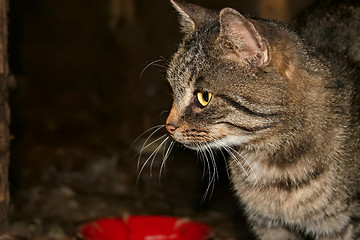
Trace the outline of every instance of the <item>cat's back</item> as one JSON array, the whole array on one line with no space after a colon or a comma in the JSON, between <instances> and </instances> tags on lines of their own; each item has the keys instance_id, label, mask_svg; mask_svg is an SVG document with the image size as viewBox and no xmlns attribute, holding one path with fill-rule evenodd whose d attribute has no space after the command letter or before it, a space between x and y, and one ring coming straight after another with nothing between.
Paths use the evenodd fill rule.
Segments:
<instances>
[{"instance_id":1,"label":"cat's back","mask_svg":"<svg viewBox=\"0 0 360 240\"><path fill-rule=\"evenodd\" d=\"M322 58L324 63L328 65L331 72L332 79L329 79L331 86L339 89L338 94L344 89L352 92L348 95L352 97L351 115L356 118L354 120L356 126L359 122L360 102L360 21L360 1L356 0L324 0L317 1L304 12L295 19L294 26L296 30L310 48L310 53L316 58ZM356 129L353 123L354 130Z\"/></svg>"},{"instance_id":2,"label":"cat's back","mask_svg":"<svg viewBox=\"0 0 360 240\"><path fill-rule=\"evenodd\" d=\"M360 1L356 0L345 0L341 1L337 0L326 0L324 1L317 1L306 11L295 19L295 27L309 45L315 48L316 50L326 54L330 53L335 55L338 57L344 57L360 66Z\"/></svg>"},{"instance_id":3,"label":"cat's back","mask_svg":"<svg viewBox=\"0 0 360 240\"><path fill-rule=\"evenodd\" d=\"M327 88L333 92L333 112L338 115L339 123L345 119L341 116L345 114L350 116L347 126L345 151L349 157L338 163L343 165L342 167L354 172L355 179L353 182L360 185L360 174L355 172L360 172L360 70L360 1L356 0L326 0L316 2L306 11L297 18L295 22L295 27L298 32L311 49L310 52L315 57L321 59L330 71ZM347 106L341 105L345 103L351 104ZM357 189L358 185L353 187Z\"/></svg>"}]
</instances>

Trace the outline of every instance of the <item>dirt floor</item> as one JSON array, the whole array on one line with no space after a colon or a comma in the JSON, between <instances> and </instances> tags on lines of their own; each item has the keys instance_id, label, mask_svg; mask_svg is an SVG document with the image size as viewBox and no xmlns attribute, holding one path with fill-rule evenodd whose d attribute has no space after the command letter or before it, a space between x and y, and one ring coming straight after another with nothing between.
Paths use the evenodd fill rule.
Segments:
<instances>
[{"instance_id":1,"label":"dirt floor","mask_svg":"<svg viewBox=\"0 0 360 240\"><path fill-rule=\"evenodd\" d=\"M162 160L160 151L151 169L151 163L146 167L138 178L136 174L137 158L130 152L118 152L109 156L97 157L80 167L63 169L51 166L43 170L40 177L43 181L18 190L13 202L12 223L13 231L37 239L70 239L76 235L76 227L83 223L100 217L138 215L167 215L188 218L206 223L214 228L216 234L214 239L251 239L240 213L225 176L220 176L220 185L215 186L213 194L205 196L207 188L208 180L206 175L201 180L201 164L196 161L191 152L178 149L175 156L171 156L162 172L162 177L159 176ZM141 159L145 161L151 152L146 152Z\"/></svg>"}]
</instances>

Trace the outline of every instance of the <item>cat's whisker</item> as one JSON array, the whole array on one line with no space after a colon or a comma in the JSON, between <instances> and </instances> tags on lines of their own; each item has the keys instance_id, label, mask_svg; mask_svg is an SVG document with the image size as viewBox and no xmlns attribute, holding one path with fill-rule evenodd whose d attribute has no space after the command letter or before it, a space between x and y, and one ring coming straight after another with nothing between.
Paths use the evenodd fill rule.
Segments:
<instances>
[{"instance_id":1,"label":"cat's whisker","mask_svg":"<svg viewBox=\"0 0 360 240\"><path fill-rule=\"evenodd\" d=\"M160 169L159 176L159 181L162 175L163 170L165 167L166 162L168 158L169 157L174 145L175 145L175 141L171 141L171 142L167 148L165 155L164 155Z\"/></svg>"},{"instance_id":2,"label":"cat's whisker","mask_svg":"<svg viewBox=\"0 0 360 240\"><path fill-rule=\"evenodd\" d=\"M225 164L226 174L227 172L227 177L230 178L230 175L227 161L226 157L223 152L224 151L220 151Z\"/></svg>"},{"instance_id":3,"label":"cat's whisker","mask_svg":"<svg viewBox=\"0 0 360 240\"><path fill-rule=\"evenodd\" d=\"M202 145L202 146L204 150L207 154L206 153L206 158L208 165L209 174L208 185L206 190L202 199L202 203L203 202L209 197L211 197L215 188L215 183L217 178L218 180L218 172L214 155L213 151L207 143L203 144ZM209 160L209 159L207 156L209 155L210 159L210 161ZM210 163L211 163L212 167L211 169Z\"/></svg>"},{"instance_id":4,"label":"cat's whisker","mask_svg":"<svg viewBox=\"0 0 360 240\"><path fill-rule=\"evenodd\" d=\"M230 177L229 169L228 166L227 159L223 152L224 151L220 151L222 155L225 165L227 176ZM224 147L224 145L220 139L214 136L213 137L212 135L211 140L215 141L215 142L220 144L222 147L223 149Z\"/></svg>"},{"instance_id":5,"label":"cat's whisker","mask_svg":"<svg viewBox=\"0 0 360 240\"><path fill-rule=\"evenodd\" d=\"M210 153L208 148L204 143L198 142L198 145L204 159L204 165L203 178L205 177L205 173L208 172L208 185L206 190L204 194L202 199L202 203L206 200L209 195L210 189L212 185L214 173L213 175L212 170L209 159Z\"/></svg>"},{"instance_id":6,"label":"cat's whisker","mask_svg":"<svg viewBox=\"0 0 360 240\"><path fill-rule=\"evenodd\" d=\"M242 170L246 175L246 176L250 176L249 175L248 169L247 171L246 169L240 160L234 155L233 150L232 150L227 147L223 148L230 154L232 158L235 162Z\"/></svg>"},{"instance_id":7,"label":"cat's whisker","mask_svg":"<svg viewBox=\"0 0 360 240\"><path fill-rule=\"evenodd\" d=\"M249 175L248 171L247 171L239 159L234 155L233 151L238 152L232 148L228 146L219 139L217 139L217 142L223 147L225 151L229 153L231 157L235 162L243 171L247 176ZM245 161L247 160L245 159L244 159Z\"/></svg>"},{"instance_id":8,"label":"cat's whisker","mask_svg":"<svg viewBox=\"0 0 360 240\"><path fill-rule=\"evenodd\" d=\"M202 199L202 203L205 202L208 197L210 198L212 195L214 191L216 178L215 172L214 172L209 179L209 182L206 190L204 194ZM210 173L209 174L210 176Z\"/></svg>"},{"instance_id":9,"label":"cat's whisker","mask_svg":"<svg viewBox=\"0 0 360 240\"><path fill-rule=\"evenodd\" d=\"M137 170L139 170L140 164L141 154L142 156L143 151L153 144L157 141L161 139L162 137L166 136L166 134L151 142L150 144L146 145L150 138L157 132L166 125L159 125L150 129L153 129L157 127L158 128L154 130L147 138L144 142L140 150L137 154L139 155L138 158ZM147 132L149 131L148 129Z\"/></svg>"},{"instance_id":10,"label":"cat's whisker","mask_svg":"<svg viewBox=\"0 0 360 240\"><path fill-rule=\"evenodd\" d=\"M163 62L162 68L163 67L167 69L168 68L170 64L170 60L162 56L160 56L158 60L162 60Z\"/></svg>"},{"instance_id":11,"label":"cat's whisker","mask_svg":"<svg viewBox=\"0 0 360 240\"><path fill-rule=\"evenodd\" d=\"M156 60L155 60L146 65L144 68L141 72L139 76L139 80L140 79L145 71L151 66L158 66L166 68L164 67L167 67L156 63L162 62L165 60L163 59L158 59Z\"/></svg>"},{"instance_id":12,"label":"cat's whisker","mask_svg":"<svg viewBox=\"0 0 360 240\"><path fill-rule=\"evenodd\" d=\"M139 168L141 160L142 152L147 148L152 145L161 140L167 136L165 133L164 135L163 135L160 137L156 139L150 143L146 146L141 149L138 159L137 170L139 170Z\"/></svg>"},{"instance_id":13,"label":"cat's whisker","mask_svg":"<svg viewBox=\"0 0 360 240\"><path fill-rule=\"evenodd\" d=\"M152 154L153 154L153 155L150 166L150 175L152 178L152 172L153 166L155 159L156 156L159 151L163 145L164 144L166 144L166 141L170 138L169 136L164 140L162 141L160 145L156 148Z\"/></svg>"},{"instance_id":14,"label":"cat's whisker","mask_svg":"<svg viewBox=\"0 0 360 240\"><path fill-rule=\"evenodd\" d=\"M140 150L140 155L141 153L142 152L149 147L158 141L162 138L168 135L166 134L165 134L160 137L154 140L145 146ZM146 140L145 143L147 142Z\"/></svg>"},{"instance_id":15,"label":"cat's whisker","mask_svg":"<svg viewBox=\"0 0 360 240\"><path fill-rule=\"evenodd\" d=\"M161 143L151 154L145 161L142 166L138 172L137 182L136 180L137 184L143 171L145 167L152 157L156 158L155 157L161 147L169 138L169 136L165 135L164 135L160 138L164 138L162 137L167 136ZM151 171L150 169L150 173L151 175Z\"/></svg>"},{"instance_id":16,"label":"cat's whisker","mask_svg":"<svg viewBox=\"0 0 360 240\"><path fill-rule=\"evenodd\" d=\"M196 141L198 142L195 142L196 147L197 151L198 155L199 153L200 159L201 161L203 166L203 170L202 179L204 179L206 171L207 171L207 167L206 169L207 163L206 165L207 161L206 154L204 151L202 146L200 142Z\"/></svg>"},{"instance_id":17,"label":"cat's whisker","mask_svg":"<svg viewBox=\"0 0 360 240\"><path fill-rule=\"evenodd\" d=\"M132 144L131 143L130 149L132 149L136 142L144 135L150 131L156 128L160 128L159 129L163 127L165 127L165 125L163 124L159 125L158 125L150 128L145 131L136 138Z\"/></svg>"},{"instance_id":18,"label":"cat's whisker","mask_svg":"<svg viewBox=\"0 0 360 240\"><path fill-rule=\"evenodd\" d=\"M200 149L197 151L197 155L198 155L200 160L202 164L203 171L202 175L202 179L206 178L205 177L206 171L206 158L202 149L201 150L201 145L198 143L196 143L197 149Z\"/></svg>"},{"instance_id":19,"label":"cat's whisker","mask_svg":"<svg viewBox=\"0 0 360 240\"><path fill-rule=\"evenodd\" d=\"M253 168L246 158L243 155L233 148L229 146L230 150L234 151L237 154L242 158L249 168L252 173L254 177L255 183L257 183L257 177L255 172Z\"/></svg>"},{"instance_id":20,"label":"cat's whisker","mask_svg":"<svg viewBox=\"0 0 360 240\"><path fill-rule=\"evenodd\" d=\"M248 170L244 167L244 165L241 160L234 155L234 152L237 152L233 149L228 148L230 147L225 147L226 151L230 154L231 154L232 159L235 161L236 165L238 165L246 175L247 176L251 175L250 174ZM243 161L244 159L240 156Z\"/></svg>"},{"instance_id":21,"label":"cat's whisker","mask_svg":"<svg viewBox=\"0 0 360 240\"><path fill-rule=\"evenodd\" d=\"M216 179L219 180L218 170L217 167L215 157L213 150L209 145L210 144L206 143L206 148L207 146L208 151L210 154L210 158L212 162L213 166L214 174L216 174Z\"/></svg>"},{"instance_id":22,"label":"cat's whisker","mask_svg":"<svg viewBox=\"0 0 360 240\"><path fill-rule=\"evenodd\" d=\"M201 143L201 148L204 154L206 166L207 167L206 169L208 172L208 182L212 181L211 180L211 171L210 162L208 158L208 154L207 150L203 144L201 142L200 145Z\"/></svg>"},{"instance_id":23,"label":"cat's whisker","mask_svg":"<svg viewBox=\"0 0 360 240\"><path fill-rule=\"evenodd\" d=\"M166 153L166 149L167 150L169 146L167 146L167 142L166 141L163 145L162 158L163 160L164 158ZM171 140L170 143L172 142Z\"/></svg>"}]
</instances>

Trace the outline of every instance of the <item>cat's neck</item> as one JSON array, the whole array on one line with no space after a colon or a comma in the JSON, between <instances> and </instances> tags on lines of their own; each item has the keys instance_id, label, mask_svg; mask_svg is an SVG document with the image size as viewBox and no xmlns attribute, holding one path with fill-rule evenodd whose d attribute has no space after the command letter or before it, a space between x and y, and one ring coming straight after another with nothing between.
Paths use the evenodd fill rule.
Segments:
<instances>
[{"instance_id":1,"label":"cat's neck","mask_svg":"<svg viewBox=\"0 0 360 240\"><path fill-rule=\"evenodd\" d=\"M326 156L326 150L330 145L329 154L340 144L339 141L345 133L347 123L351 115L348 111L350 103L351 87L347 81L343 81L344 76L335 76L330 72L329 67L323 63L322 59L315 56L302 42L294 33L284 28L279 27L277 23L258 21L254 20L254 24L259 32L265 38L269 45L271 58L268 67L276 70L280 72L290 86L288 89L289 93L292 97L292 101L287 103L286 110L289 119L287 123L280 125L276 136L272 137L264 135L264 138L258 138L254 142L250 142L244 149L255 154L261 153L267 156L267 162L283 167L287 164L295 164L298 160L307 161L306 154L316 154L316 151L320 151L322 156Z\"/></svg>"},{"instance_id":2,"label":"cat's neck","mask_svg":"<svg viewBox=\"0 0 360 240\"><path fill-rule=\"evenodd\" d=\"M270 144L257 149L240 147L236 150L240 153L238 159L245 170L239 168L239 164L231 160L229 165L232 165L233 175L238 175L242 177L244 181L253 186L266 185L273 181L281 181L285 179L291 179L295 182L300 182L309 175L320 174L330 168L337 169L337 164L336 160L343 150L341 149L342 143L344 139L342 129L332 128L329 132L321 131L317 131L306 136L304 132L301 138L294 138L290 135L280 145ZM314 134L320 134L317 136Z\"/></svg>"}]
</instances>

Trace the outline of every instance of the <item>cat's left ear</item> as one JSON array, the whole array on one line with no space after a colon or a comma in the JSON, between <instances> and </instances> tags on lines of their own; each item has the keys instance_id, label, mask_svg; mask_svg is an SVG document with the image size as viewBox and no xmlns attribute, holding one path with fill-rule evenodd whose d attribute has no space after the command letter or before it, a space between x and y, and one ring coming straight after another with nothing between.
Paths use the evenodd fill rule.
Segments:
<instances>
[{"instance_id":1,"label":"cat's left ear","mask_svg":"<svg viewBox=\"0 0 360 240\"><path fill-rule=\"evenodd\" d=\"M260 35L253 24L237 11L231 8L225 8L221 10L219 17L220 25L220 38L226 41L230 41L234 48L230 48L226 54L226 57L235 60L241 60L246 58L250 58L254 59L260 65L266 65L270 60L268 48L266 42Z\"/></svg>"}]
</instances>

